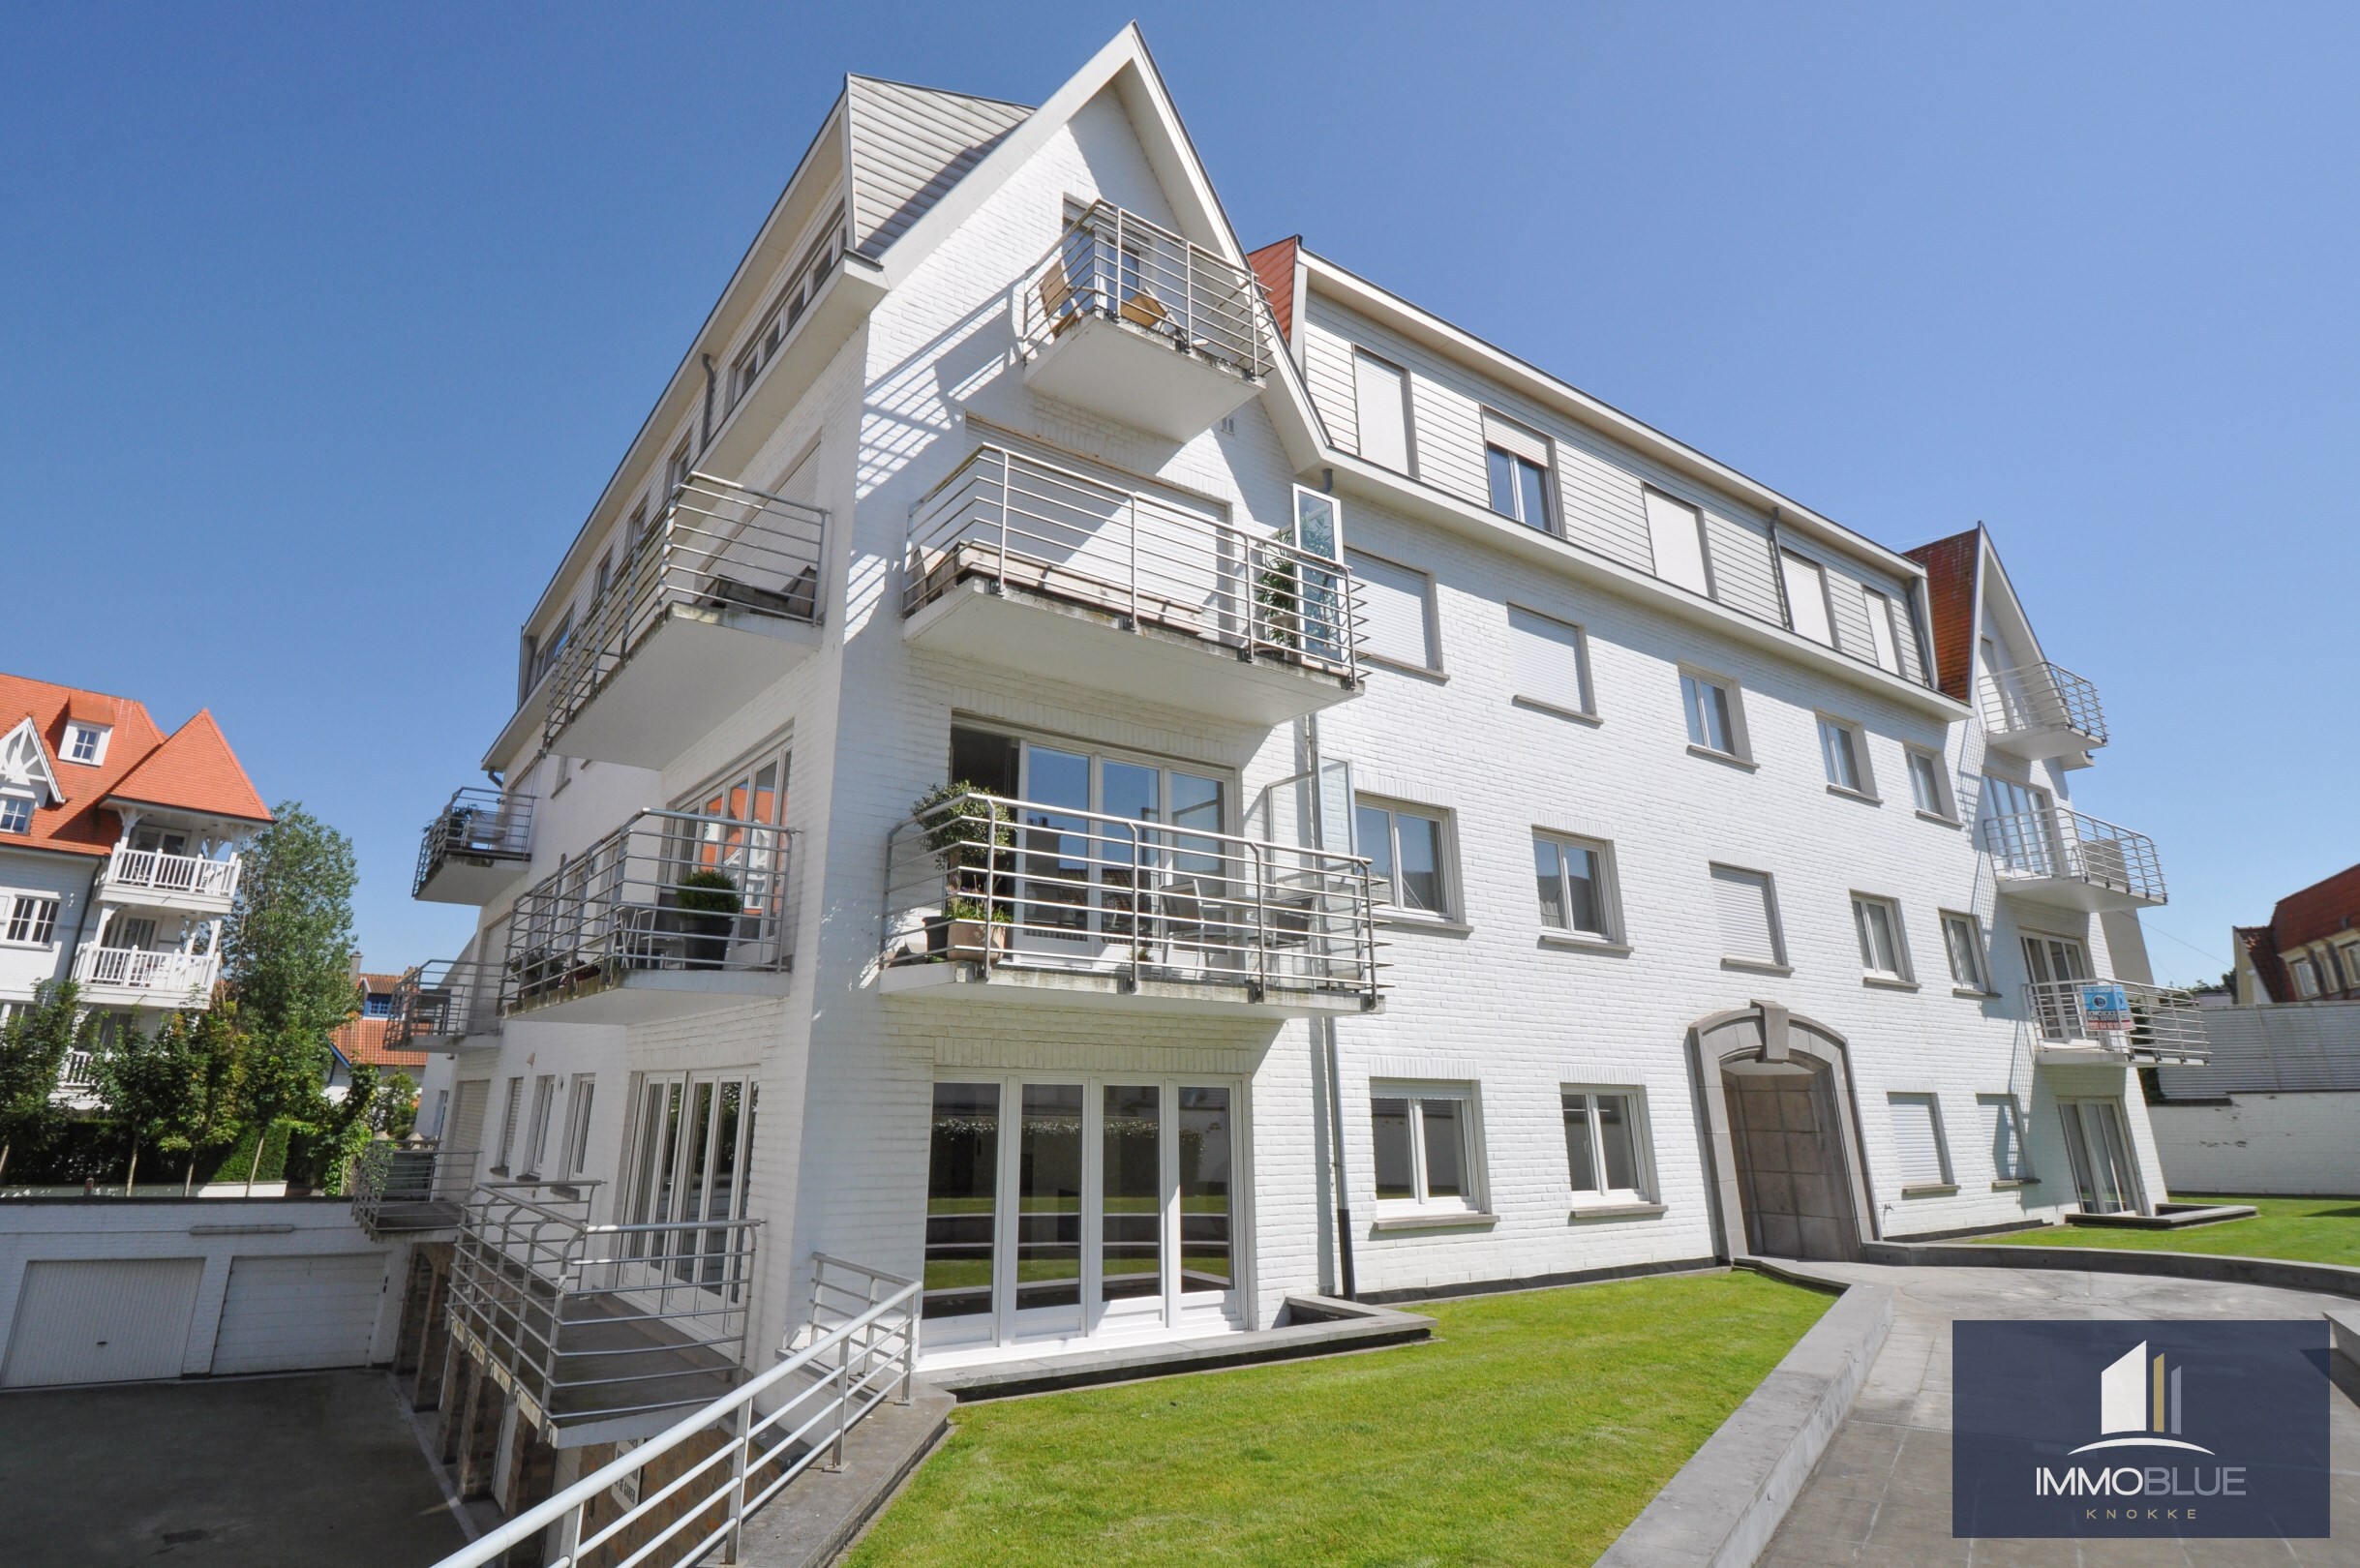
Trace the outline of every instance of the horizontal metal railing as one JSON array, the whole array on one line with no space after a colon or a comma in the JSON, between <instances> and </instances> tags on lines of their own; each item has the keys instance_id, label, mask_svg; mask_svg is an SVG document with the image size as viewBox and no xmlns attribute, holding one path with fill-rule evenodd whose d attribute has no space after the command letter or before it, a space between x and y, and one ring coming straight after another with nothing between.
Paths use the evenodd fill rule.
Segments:
<instances>
[{"instance_id":1,"label":"horizontal metal railing","mask_svg":"<svg viewBox=\"0 0 2360 1568\"><path fill-rule=\"evenodd\" d=\"M446 805L424 829L413 883L413 897L423 892L433 875L447 861L529 860L530 853L533 797L481 787L464 787L454 792Z\"/></svg>"},{"instance_id":2,"label":"horizontal metal railing","mask_svg":"<svg viewBox=\"0 0 2360 1568\"><path fill-rule=\"evenodd\" d=\"M480 1183L467 1199L452 1260L450 1321L548 1420L614 1418L706 1402L740 1372L755 1280L755 1238L762 1221L716 1215L637 1223L590 1223L590 1209L597 1184L523 1181Z\"/></svg>"},{"instance_id":3,"label":"horizontal metal railing","mask_svg":"<svg viewBox=\"0 0 2360 1568\"><path fill-rule=\"evenodd\" d=\"M501 1031L501 983L504 974L503 962L462 959L431 961L403 973L392 991L385 1045L394 1050L422 1048L414 1042L432 1039L456 1040Z\"/></svg>"},{"instance_id":4,"label":"horizontal metal railing","mask_svg":"<svg viewBox=\"0 0 2360 1568\"><path fill-rule=\"evenodd\" d=\"M1115 205L1101 200L1071 221L1044 261L1027 273L1020 305L1022 340L1037 350L1089 316L1118 320L1255 379L1269 374L1274 364L1258 284L1250 270Z\"/></svg>"},{"instance_id":5,"label":"horizontal metal railing","mask_svg":"<svg viewBox=\"0 0 2360 1568\"><path fill-rule=\"evenodd\" d=\"M84 987L118 988L187 1001L201 1000L209 994L219 970L219 951L199 954L171 950L137 950L86 946L77 951L73 978Z\"/></svg>"},{"instance_id":6,"label":"horizontal metal railing","mask_svg":"<svg viewBox=\"0 0 2360 1568\"><path fill-rule=\"evenodd\" d=\"M2149 837L2059 805L2030 811L1983 817L1981 829L1982 844L2003 879L2073 880L2152 902L2165 902L2165 886L2155 845Z\"/></svg>"},{"instance_id":7,"label":"horizontal metal railing","mask_svg":"<svg viewBox=\"0 0 2360 1568\"><path fill-rule=\"evenodd\" d=\"M169 854L152 850L136 850L119 843L113 850L103 881L108 890L129 890L201 896L226 900L234 895L243 862L235 854L224 859Z\"/></svg>"},{"instance_id":8,"label":"horizontal metal railing","mask_svg":"<svg viewBox=\"0 0 2360 1568\"><path fill-rule=\"evenodd\" d=\"M928 804L889 834L883 963L965 962L1103 974L1135 985L1144 980L1245 986L1258 995L1289 992L1355 996L1372 1008L1380 992L1372 889L1366 859L1195 829L973 792Z\"/></svg>"},{"instance_id":9,"label":"horizontal metal railing","mask_svg":"<svg viewBox=\"0 0 2360 1568\"><path fill-rule=\"evenodd\" d=\"M384 1139L368 1142L354 1158L351 1181L351 1209L354 1221L373 1233L390 1229L433 1227L439 1219L443 1223L455 1222L472 1186L478 1151L448 1149L434 1145L402 1145Z\"/></svg>"},{"instance_id":10,"label":"horizontal metal railing","mask_svg":"<svg viewBox=\"0 0 2360 1568\"><path fill-rule=\"evenodd\" d=\"M1998 737L2056 730L2073 731L2094 746L2105 744L2108 733L2095 684L2047 661L1986 674L1981 681L1980 708L1985 730Z\"/></svg>"},{"instance_id":11,"label":"horizontal metal railing","mask_svg":"<svg viewBox=\"0 0 2360 1568\"><path fill-rule=\"evenodd\" d=\"M861 1420L885 1402L910 1402L918 1347L918 1282L815 1253L812 1326L807 1342L743 1384L437 1564L435 1568L482 1568L504 1561L512 1548L539 1542L545 1568L680 1568L708 1561L738 1562L742 1522L811 1467L841 1469L846 1436ZM657 1487L649 1474L660 1462L681 1472ZM692 1443L708 1450L687 1463L674 1455Z\"/></svg>"},{"instance_id":12,"label":"horizontal metal railing","mask_svg":"<svg viewBox=\"0 0 2360 1568\"><path fill-rule=\"evenodd\" d=\"M2209 1058L2210 1046L2202 1010L2192 990L2117 980L2036 981L2025 986L2028 1004L2044 1041L2094 1044L2135 1060L2154 1059L2197 1063Z\"/></svg>"},{"instance_id":13,"label":"horizontal metal railing","mask_svg":"<svg viewBox=\"0 0 2360 1568\"><path fill-rule=\"evenodd\" d=\"M1357 677L1358 610L1354 579L1344 566L1270 535L1244 529L1154 496L1122 490L1075 470L993 445L983 445L914 506L905 552L902 612L909 615L971 579L1060 599L1126 618L1135 627L1154 626L1351 679Z\"/></svg>"},{"instance_id":14,"label":"horizontal metal railing","mask_svg":"<svg viewBox=\"0 0 2360 1568\"><path fill-rule=\"evenodd\" d=\"M629 660L646 637L676 612L731 624L750 618L818 623L824 613L819 584L828 515L822 509L702 473L691 473L674 492L662 516L631 545L611 581L568 639L554 667L543 739L551 743Z\"/></svg>"},{"instance_id":15,"label":"horizontal metal railing","mask_svg":"<svg viewBox=\"0 0 2360 1568\"><path fill-rule=\"evenodd\" d=\"M644 810L517 898L509 919L502 1006L510 1013L610 983L632 971L767 971L786 968L790 958L786 890L793 834L788 829L751 821L667 810Z\"/></svg>"}]
</instances>

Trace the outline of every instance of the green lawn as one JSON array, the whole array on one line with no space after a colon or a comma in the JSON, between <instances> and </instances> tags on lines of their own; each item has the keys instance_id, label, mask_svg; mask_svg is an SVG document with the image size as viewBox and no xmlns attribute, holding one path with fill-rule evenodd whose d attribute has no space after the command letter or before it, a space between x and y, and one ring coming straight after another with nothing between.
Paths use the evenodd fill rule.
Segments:
<instances>
[{"instance_id":1,"label":"green lawn","mask_svg":"<svg viewBox=\"0 0 2360 1568\"><path fill-rule=\"evenodd\" d=\"M2277 1258L2360 1267L2360 1198L2304 1198L2174 1195L2174 1201L2252 1205L2260 1212L2253 1218L2177 1230L2152 1230L2069 1225L1978 1239L1991 1244L2120 1248Z\"/></svg>"},{"instance_id":2,"label":"green lawn","mask_svg":"<svg viewBox=\"0 0 2360 1568\"><path fill-rule=\"evenodd\" d=\"M1828 1296L1741 1273L1619 1282L1433 1304L1438 1337L1421 1345L961 1407L952 1435L849 1559L852 1568L989 1564L1584 1564L1600 1553L1828 1307Z\"/></svg>"}]
</instances>

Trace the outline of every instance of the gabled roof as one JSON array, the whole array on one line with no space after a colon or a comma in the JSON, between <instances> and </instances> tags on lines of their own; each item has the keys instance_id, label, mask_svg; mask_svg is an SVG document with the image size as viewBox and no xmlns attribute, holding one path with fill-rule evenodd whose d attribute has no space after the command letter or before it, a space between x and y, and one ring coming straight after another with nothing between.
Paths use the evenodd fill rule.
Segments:
<instances>
[{"instance_id":1,"label":"gabled roof","mask_svg":"<svg viewBox=\"0 0 2360 1568\"><path fill-rule=\"evenodd\" d=\"M113 787L163 742L162 734L142 705L133 700L0 673L0 735L11 733L29 721L45 753L45 764L56 779L57 793L37 803L30 835L0 835L0 847L27 847L94 856L106 854L121 835L120 825L103 805ZM57 761L69 719L106 726L111 731L103 764L95 768Z\"/></svg>"},{"instance_id":2,"label":"gabled roof","mask_svg":"<svg viewBox=\"0 0 2360 1568\"><path fill-rule=\"evenodd\" d=\"M203 815L267 823L271 817L208 709L201 710L134 767L106 795L109 799L189 811Z\"/></svg>"},{"instance_id":3,"label":"gabled roof","mask_svg":"<svg viewBox=\"0 0 2360 1568\"><path fill-rule=\"evenodd\" d=\"M422 1051L388 1049L385 1040L391 1020L384 1018L352 1017L336 1029L331 1036L332 1048L348 1066L369 1065L410 1071L413 1077L427 1066L428 1052Z\"/></svg>"}]
</instances>

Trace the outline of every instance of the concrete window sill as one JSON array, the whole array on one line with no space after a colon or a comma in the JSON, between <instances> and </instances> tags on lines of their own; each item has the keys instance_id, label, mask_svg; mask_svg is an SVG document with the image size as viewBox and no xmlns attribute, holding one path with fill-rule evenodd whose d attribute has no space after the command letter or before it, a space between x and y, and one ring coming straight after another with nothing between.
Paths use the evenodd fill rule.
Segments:
<instances>
[{"instance_id":1,"label":"concrete window sill","mask_svg":"<svg viewBox=\"0 0 2360 1568\"><path fill-rule=\"evenodd\" d=\"M1378 924L1391 929L1421 930L1445 935L1469 935L1474 927L1465 921L1410 912L1379 911L1376 918Z\"/></svg>"},{"instance_id":2,"label":"concrete window sill","mask_svg":"<svg viewBox=\"0 0 2360 1568\"><path fill-rule=\"evenodd\" d=\"M1360 664L1415 678L1437 684L1446 684L1450 678L1446 669L1419 666L1361 649L1358 654Z\"/></svg>"},{"instance_id":3,"label":"concrete window sill","mask_svg":"<svg viewBox=\"0 0 2360 1568\"><path fill-rule=\"evenodd\" d=\"M1639 1201L1588 1204L1578 1203L1571 1209L1569 1219L1574 1222L1660 1217L1667 1212L1667 1205L1659 1202Z\"/></svg>"},{"instance_id":4,"label":"concrete window sill","mask_svg":"<svg viewBox=\"0 0 2360 1568\"><path fill-rule=\"evenodd\" d=\"M1541 946L1568 950L1592 952L1619 956L1628 955L1633 950L1629 944L1602 938L1554 930L1543 930L1538 939Z\"/></svg>"},{"instance_id":5,"label":"concrete window sill","mask_svg":"<svg viewBox=\"0 0 2360 1568\"><path fill-rule=\"evenodd\" d=\"M1786 964L1724 956L1720 961L1720 966L1726 970L1781 977L1791 976L1794 972L1792 966Z\"/></svg>"},{"instance_id":6,"label":"concrete window sill","mask_svg":"<svg viewBox=\"0 0 2360 1568\"><path fill-rule=\"evenodd\" d=\"M2004 1191L2018 1190L2039 1185L2039 1179L2034 1177L2012 1179L1995 1179L1990 1184L1992 1191Z\"/></svg>"},{"instance_id":7,"label":"concrete window sill","mask_svg":"<svg viewBox=\"0 0 2360 1568\"><path fill-rule=\"evenodd\" d=\"M1443 1229L1489 1227L1498 1223L1498 1216L1490 1213L1471 1211L1436 1211L1411 1214L1407 1213L1380 1217L1374 1221L1372 1228L1376 1234L1401 1233Z\"/></svg>"},{"instance_id":8,"label":"concrete window sill","mask_svg":"<svg viewBox=\"0 0 2360 1568\"><path fill-rule=\"evenodd\" d=\"M1758 770L1759 765L1750 759L1735 754L1718 751L1706 746L1690 743L1686 748L1689 754L1749 772Z\"/></svg>"},{"instance_id":9,"label":"concrete window sill","mask_svg":"<svg viewBox=\"0 0 2360 1568\"><path fill-rule=\"evenodd\" d=\"M1919 982L1899 977L1879 975L1863 975L1862 984L1867 987L1911 992L1916 992L1921 988Z\"/></svg>"},{"instance_id":10,"label":"concrete window sill","mask_svg":"<svg viewBox=\"0 0 2360 1568\"><path fill-rule=\"evenodd\" d=\"M1953 986L1952 993L1956 997L1981 1001L1998 1000L2001 993L1966 986Z\"/></svg>"},{"instance_id":11,"label":"concrete window sill","mask_svg":"<svg viewBox=\"0 0 2360 1568\"><path fill-rule=\"evenodd\" d=\"M1919 808L1915 814L1920 820L1954 829L1962 828L1962 823L1958 818Z\"/></svg>"},{"instance_id":12,"label":"concrete window sill","mask_svg":"<svg viewBox=\"0 0 2360 1568\"><path fill-rule=\"evenodd\" d=\"M1542 700L1524 696L1511 698L1512 706L1594 727L1603 723L1598 714L1592 711L1568 708Z\"/></svg>"},{"instance_id":13,"label":"concrete window sill","mask_svg":"<svg viewBox=\"0 0 2360 1568\"><path fill-rule=\"evenodd\" d=\"M1954 1183L1937 1183L1902 1187L1900 1195L1904 1198L1943 1196L1955 1195L1959 1190Z\"/></svg>"},{"instance_id":14,"label":"concrete window sill","mask_svg":"<svg viewBox=\"0 0 2360 1568\"><path fill-rule=\"evenodd\" d=\"M1834 784L1830 784L1825 787L1830 795L1850 799L1871 805L1882 805L1881 798L1864 792Z\"/></svg>"}]
</instances>

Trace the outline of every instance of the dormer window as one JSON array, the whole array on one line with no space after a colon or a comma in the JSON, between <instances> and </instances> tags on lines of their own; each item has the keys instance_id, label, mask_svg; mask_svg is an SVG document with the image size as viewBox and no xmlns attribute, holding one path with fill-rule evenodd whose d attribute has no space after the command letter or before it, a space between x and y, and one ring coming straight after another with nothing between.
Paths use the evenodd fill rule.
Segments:
<instances>
[{"instance_id":1,"label":"dormer window","mask_svg":"<svg viewBox=\"0 0 2360 1568\"><path fill-rule=\"evenodd\" d=\"M17 795L0 795L0 833L30 834L35 803L31 798Z\"/></svg>"},{"instance_id":2,"label":"dormer window","mask_svg":"<svg viewBox=\"0 0 2360 1568\"><path fill-rule=\"evenodd\" d=\"M70 722L66 729L62 751L63 760L86 766L99 767L104 762L110 731L108 727L79 722Z\"/></svg>"}]
</instances>

